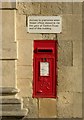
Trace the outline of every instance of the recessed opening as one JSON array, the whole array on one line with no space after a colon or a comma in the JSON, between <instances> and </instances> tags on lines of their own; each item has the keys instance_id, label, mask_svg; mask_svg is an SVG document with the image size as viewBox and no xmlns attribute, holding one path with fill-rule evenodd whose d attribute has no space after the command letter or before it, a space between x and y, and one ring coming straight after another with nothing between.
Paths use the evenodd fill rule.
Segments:
<instances>
[{"instance_id":1,"label":"recessed opening","mask_svg":"<svg viewBox=\"0 0 84 120\"><path fill-rule=\"evenodd\" d=\"M38 52L52 52L52 49L38 49Z\"/></svg>"}]
</instances>

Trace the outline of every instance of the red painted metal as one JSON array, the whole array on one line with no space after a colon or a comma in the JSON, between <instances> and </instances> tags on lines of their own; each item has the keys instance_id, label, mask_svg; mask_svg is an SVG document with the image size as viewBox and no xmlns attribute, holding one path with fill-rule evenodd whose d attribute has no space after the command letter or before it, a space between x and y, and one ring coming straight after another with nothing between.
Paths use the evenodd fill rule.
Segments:
<instances>
[{"instance_id":1,"label":"red painted metal","mask_svg":"<svg viewBox=\"0 0 84 120\"><path fill-rule=\"evenodd\" d=\"M33 97L38 98L56 98L57 96L57 40L34 40L34 44L33 59ZM41 71L42 72L40 67L42 66L40 65L41 63L48 64L49 71L48 71L47 75L43 74L45 75L41 75Z\"/></svg>"}]
</instances>

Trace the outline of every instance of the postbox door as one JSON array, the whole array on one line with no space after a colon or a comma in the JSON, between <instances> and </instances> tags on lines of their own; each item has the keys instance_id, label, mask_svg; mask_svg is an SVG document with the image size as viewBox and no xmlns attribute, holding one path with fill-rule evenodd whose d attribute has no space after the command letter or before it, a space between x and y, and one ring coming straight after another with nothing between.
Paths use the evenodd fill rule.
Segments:
<instances>
[{"instance_id":1,"label":"postbox door","mask_svg":"<svg viewBox=\"0 0 84 120\"><path fill-rule=\"evenodd\" d=\"M57 85L56 87L57 81L57 41L55 40L35 40L34 43L34 51L33 58L34 56L33 63L33 97L39 98L43 97L41 98L56 98L57 96Z\"/></svg>"},{"instance_id":2,"label":"postbox door","mask_svg":"<svg viewBox=\"0 0 84 120\"><path fill-rule=\"evenodd\" d=\"M35 64L36 68L36 73L39 73L35 75L37 76L35 76L36 81L35 79L36 83L36 96L40 96L40 97L44 96L49 97L50 96L51 98L51 96L54 92L53 91L53 87L55 86L52 86L56 84L53 84L54 80L53 82L54 78L53 79L54 75L54 67L56 66L53 66L54 60L53 58L36 58L36 63L35 61L36 65Z\"/></svg>"}]
</instances>

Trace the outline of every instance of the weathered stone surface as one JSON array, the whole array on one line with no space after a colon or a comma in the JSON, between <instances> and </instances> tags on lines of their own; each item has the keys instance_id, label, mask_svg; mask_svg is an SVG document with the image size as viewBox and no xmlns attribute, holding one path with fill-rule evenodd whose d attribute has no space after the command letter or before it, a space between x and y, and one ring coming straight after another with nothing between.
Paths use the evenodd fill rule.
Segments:
<instances>
[{"instance_id":1,"label":"weathered stone surface","mask_svg":"<svg viewBox=\"0 0 84 120\"><path fill-rule=\"evenodd\" d=\"M2 80L1 78L2 82L2 85L0 85L1 87L3 84L3 87L15 87L16 85L16 67L15 69L16 64L15 60L6 60L2 61ZM1 77L1 76L0 75L0 77Z\"/></svg>"},{"instance_id":2,"label":"weathered stone surface","mask_svg":"<svg viewBox=\"0 0 84 120\"><path fill-rule=\"evenodd\" d=\"M3 10L2 13L2 28L3 26L2 33L2 40L5 41L10 41L14 42L16 40L15 29L15 19L16 11L14 10Z\"/></svg>"},{"instance_id":3,"label":"weathered stone surface","mask_svg":"<svg viewBox=\"0 0 84 120\"><path fill-rule=\"evenodd\" d=\"M73 85L74 80L73 75L74 77L73 68L74 67L64 67L66 66L59 68L58 71L58 91L61 92L65 92L63 91L67 92L70 91L68 92L73 92L74 90L74 83Z\"/></svg>"},{"instance_id":4,"label":"weathered stone surface","mask_svg":"<svg viewBox=\"0 0 84 120\"><path fill-rule=\"evenodd\" d=\"M61 118L71 118L73 114L73 93L67 92L59 92L58 95L57 109L58 113L58 117Z\"/></svg>"},{"instance_id":5,"label":"weathered stone surface","mask_svg":"<svg viewBox=\"0 0 84 120\"><path fill-rule=\"evenodd\" d=\"M14 110L20 110L21 108L21 104L0 104L1 108L2 106L2 111L4 111L9 110L10 112Z\"/></svg>"},{"instance_id":6,"label":"weathered stone surface","mask_svg":"<svg viewBox=\"0 0 84 120\"><path fill-rule=\"evenodd\" d=\"M31 40L21 40L23 41L19 41L18 44L18 57L17 64L20 65L32 65L33 63L32 58L33 60L33 41Z\"/></svg>"},{"instance_id":7,"label":"weathered stone surface","mask_svg":"<svg viewBox=\"0 0 84 120\"><path fill-rule=\"evenodd\" d=\"M42 37L42 39L47 40L56 40L56 34L43 34Z\"/></svg>"},{"instance_id":8,"label":"weathered stone surface","mask_svg":"<svg viewBox=\"0 0 84 120\"><path fill-rule=\"evenodd\" d=\"M82 67L82 43L83 45L82 41L75 41L77 40L73 41L73 65L75 66Z\"/></svg>"},{"instance_id":9,"label":"weathered stone surface","mask_svg":"<svg viewBox=\"0 0 84 120\"><path fill-rule=\"evenodd\" d=\"M1 8L5 8L16 9L16 3L14 2L2 2L2 7L0 7Z\"/></svg>"},{"instance_id":10,"label":"weathered stone surface","mask_svg":"<svg viewBox=\"0 0 84 120\"><path fill-rule=\"evenodd\" d=\"M0 98L0 105L1 103L6 104L4 103L9 104L21 104L22 100L23 99L13 98Z\"/></svg>"},{"instance_id":11,"label":"weathered stone surface","mask_svg":"<svg viewBox=\"0 0 84 120\"><path fill-rule=\"evenodd\" d=\"M11 87L2 87L4 86L0 87L0 95L4 95L2 96L9 95L14 95L18 93L19 92L17 88Z\"/></svg>"},{"instance_id":12,"label":"weathered stone surface","mask_svg":"<svg viewBox=\"0 0 84 120\"><path fill-rule=\"evenodd\" d=\"M32 66L17 66L17 78L22 78L20 79L25 78L32 78Z\"/></svg>"},{"instance_id":13,"label":"weathered stone surface","mask_svg":"<svg viewBox=\"0 0 84 120\"><path fill-rule=\"evenodd\" d=\"M62 5L62 13L65 14L72 14L73 13L72 9L73 11L73 2L63 2Z\"/></svg>"},{"instance_id":14,"label":"weathered stone surface","mask_svg":"<svg viewBox=\"0 0 84 120\"><path fill-rule=\"evenodd\" d=\"M82 4L84 3L80 2L73 2L73 14L82 14Z\"/></svg>"},{"instance_id":15,"label":"weathered stone surface","mask_svg":"<svg viewBox=\"0 0 84 120\"><path fill-rule=\"evenodd\" d=\"M58 34L57 36L58 40L82 40L82 16L78 14L73 14L75 15L69 14L63 14L62 17L62 33Z\"/></svg>"},{"instance_id":16,"label":"weathered stone surface","mask_svg":"<svg viewBox=\"0 0 84 120\"><path fill-rule=\"evenodd\" d=\"M77 14L73 15L73 16L72 20L73 18L72 29L72 34L73 40L80 40L81 42L82 38L82 16L83 15L79 14L80 15Z\"/></svg>"},{"instance_id":17,"label":"weathered stone surface","mask_svg":"<svg viewBox=\"0 0 84 120\"><path fill-rule=\"evenodd\" d=\"M74 78L73 80L74 88L74 92L82 92L82 68L80 67L75 67L74 72L73 70L74 74Z\"/></svg>"},{"instance_id":18,"label":"weathered stone surface","mask_svg":"<svg viewBox=\"0 0 84 120\"><path fill-rule=\"evenodd\" d=\"M2 2L0 2L0 9L2 6Z\"/></svg>"},{"instance_id":19,"label":"weathered stone surface","mask_svg":"<svg viewBox=\"0 0 84 120\"><path fill-rule=\"evenodd\" d=\"M61 61L60 63L58 59L58 68L59 66L58 73L58 90L61 91L73 91L77 92L75 91L82 92L82 45L81 41L76 42L78 41L73 41L73 54L72 52L73 57L72 55L73 61L73 66L75 67L62 67L64 66L60 67L60 65ZM61 59L63 58L63 61L64 59L63 56L65 55L63 54L62 58L60 55L61 54L58 54ZM67 57L68 63L69 61ZM65 48L66 52L67 52L67 51ZM65 42L67 41L62 41ZM66 48L68 47L63 47ZM70 51L71 53L71 50Z\"/></svg>"},{"instance_id":20,"label":"weathered stone surface","mask_svg":"<svg viewBox=\"0 0 84 120\"><path fill-rule=\"evenodd\" d=\"M58 40L58 67L61 66L72 66L73 64L73 45L72 41L66 41Z\"/></svg>"},{"instance_id":21,"label":"weathered stone surface","mask_svg":"<svg viewBox=\"0 0 84 120\"><path fill-rule=\"evenodd\" d=\"M9 95L11 94L7 95L6 93L6 97L4 94L4 96L0 96L0 99L4 98L2 99L9 99L7 98L11 99L9 98L13 99L17 97L13 94Z\"/></svg>"},{"instance_id":22,"label":"weathered stone surface","mask_svg":"<svg viewBox=\"0 0 84 120\"><path fill-rule=\"evenodd\" d=\"M58 91L61 92L65 92L63 91L69 92L67 91L72 92L82 92L82 69L77 67L60 67L58 70Z\"/></svg>"},{"instance_id":23,"label":"weathered stone surface","mask_svg":"<svg viewBox=\"0 0 84 120\"><path fill-rule=\"evenodd\" d=\"M21 118L17 116L18 117L15 116L11 117L13 116L8 117L10 116L5 117L7 116L3 117L1 118L3 119L0 118L2 120L21 120L22 118L21 116Z\"/></svg>"},{"instance_id":24,"label":"weathered stone surface","mask_svg":"<svg viewBox=\"0 0 84 120\"><path fill-rule=\"evenodd\" d=\"M28 108L29 111L27 115L26 114L26 118L38 118L38 100L34 98L35 99L31 98L25 98L27 97L23 98L24 102L22 103L24 103L24 107L27 108Z\"/></svg>"},{"instance_id":25,"label":"weathered stone surface","mask_svg":"<svg viewBox=\"0 0 84 120\"><path fill-rule=\"evenodd\" d=\"M46 99L39 99L39 117L42 118L56 118L57 116L57 112L56 103L57 105L56 99L52 99L46 98L48 99L44 98Z\"/></svg>"},{"instance_id":26,"label":"weathered stone surface","mask_svg":"<svg viewBox=\"0 0 84 120\"><path fill-rule=\"evenodd\" d=\"M0 46L1 48L2 36L2 11L0 11Z\"/></svg>"},{"instance_id":27,"label":"weathered stone surface","mask_svg":"<svg viewBox=\"0 0 84 120\"><path fill-rule=\"evenodd\" d=\"M2 98L4 97L0 97L0 109L1 107L0 112L0 116L6 117L5 116L7 117L10 116L8 117L12 116L13 118L16 117L20 117L20 118L25 116L27 114L28 110L29 109L25 109L23 108L22 99L21 99L14 97L8 98L8 96L6 97Z\"/></svg>"},{"instance_id":28,"label":"weathered stone surface","mask_svg":"<svg viewBox=\"0 0 84 120\"><path fill-rule=\"evenodd\" d=\"M30 2L21 2L17 3L17 5L18 13L21 14L34 15L39 15L40 13L40 3L36 2L38 3Z\"/></svg>"},{"instance_id":29,"label":"weathered stone surface","mask_svg":"<svg viewBox=\"0 0 84 120\"><path fill-rule=\"evenodd\" d=\"M72 18L72 14L68 14L66 15L67 14L62 14L62 31L59 35L58 33L57 36L58 40L72 40L73 39L72 36L72 25L73 19Z\"/></svg>"},{"instance_id":30,"label":"weathered stone surface","mask_svg":"<svg viewBox=\"0 0 84 120\"><path fill-rule=\"evenodd\" d=\"M18 55L17 57L17 43L15 42L10 43L12 42L8 43L10 42L2 42L2 47L0 47L0 51L2 51L2 53L0 53L0 59L17 59Z\"/></svg>"},{"instance_id":31,"label":"weathered stone surface","mask_svg":"<svg viewBox=\"0 0 84 120\"><path fill-rule=\"evenodd\" d=\"M17 110L13 111L9 112L11 111L2 111L4 112L0 111L0 116L6 116L4 117L11 116L15 117L13 116L18 117L24 117L27 113L27 109L21 109L23 110L19 110L15 111Z\"/></svg>"},{"instance_id":32,"label":"weathered stone surface","mask_svg":"<svg viewBox=\"0 0 84 120\"><path fill-rule=\"evenodd\" d=\"M2 45L0 43L0 59L2 55ZM2 62L0 60L0 68L2 68ZM0 71L0 76L2 73L1 72L3 71Z\"/></svg>"},{"instance_id":33,"label":"weathered stone surface","mask_svg":"<svg viewBox=\"0 0 84 120\"><path fill-rule=\"evenodd\" d=\"M62 3L58 2L53 3L55 2L49 2L51 3L47 2L46 3L44 2L42 3L41 4L41 15L51 15L49 16L53 15L62 14Z\"/></svg>"},{"instance_id":34,"label":"weathered stone surface","mask_svg":"<svg viewBox=\"0 0 84 120\"><path fill-rule=\"evenodd\" d=\"M17 79L17 86L20 90L20 92L18 94L19 97L32 97L32 89L33 91L32 86L32 81L34 80L30 79Z\"/></svg>"},{"instance_id":35,"label":"weathered stone surface","mask_svg":"<svg viewBox=\"0 0 84 120\"><path fill-rule=\"evenodd\" d=\"M79 41L82 40L82 25L81 4L77 3L78 4L66 2L64 3L19 3L18 6L17 15L16 17L17 21L16 25L17 33L17 40L19 41L18 52L18 58L17 75L18 73L17 79L18 77L17 85L20 90L20 93L18 94L20 97L24 97L24 106L29 109L29 113L27 114L26 118L32 118L38 117L43 118L41 117L47 118L52 117L57 118L55 117L62 118L71 118L75 117L81 118L81 95L80 95L82 91L82 61L81 63L82 57L82 42ZM58 40L58 44L59 42L58 49L58 57L59 55L58 62L58 68L59 66L58 73L58 90L57 95L58 93L58 99L39 99L32 98L32 70L32 64L33 40L35 39L39 40L44 39L55 39L57 38ZM25 17L29 15L50 15L48 16L57 15L62 15L62 33L58 34L31 34L27 33L27 17ZM9 71L11 74L10 76L13 76L11 70L13 73L13 68L15 69L12 65L10 69L10 67L6 65L5 69L9 68L8 76L6 75L7 78L9 76ZM12 82L11 83L7 83L9 79L5 79L8 80L4 82L7 86L11 86ZM12 40L8 37L8 39ZM14 79L14 76L13 78L10 79ZM6 20L9 21L11 20ZM29 97L31 98L26 98ZM39 107L39 112L38 110Z\"/></svg>"},{"instance_id":36,"label":"weathered stone surface","mask_svg":"<svg viewBox=\"0 0 84 120\"><path fill-rule=\"evenodd\" d=\"M26 15L19 15L17 11L16 14L16 29L18 26L19 30L21 27L26 27Z\"/></svg>"},{"instance_id":37,"label":"weathered stone surface","mask_svg":"<svg viewBox=\"0 0 84 120\"><path fill-rule=\"evenodd\" d=\"M17 40L27 40L28 41L29 40L42 39L42 35L40 34L30 34L27 32L26 19L26 15L18 15L18 14L17 12L16 25L16 32L17 32L16 36Z\"/></svg>"},{"instance_id":38,"label":"weathered stone surface","mask_svg":"<svg viewBox=\"0 0 84 120\"><path fill-rule=\"evenodd\" d=\"M79 117L77 118L82 118L83 117L82 114L83 116L82 105L83 105L82 102L82 93L74 93L73 100L73 117L75 118Z\"/></svg>"}]
</instances>

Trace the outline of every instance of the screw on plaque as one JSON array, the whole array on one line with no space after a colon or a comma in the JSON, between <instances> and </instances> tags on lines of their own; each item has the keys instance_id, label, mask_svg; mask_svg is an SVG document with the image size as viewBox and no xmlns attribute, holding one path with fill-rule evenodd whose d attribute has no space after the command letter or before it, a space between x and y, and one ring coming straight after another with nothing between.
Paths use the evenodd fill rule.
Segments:
<instances>
[{"instance_id":1,"label":"screw on plaque","mask_svg":"<svg viewBox=\"0 0 84 120\"><path fill-rule=\"evenodd\" d=\"M46 61L46 58L43 58L43 61Z\"/></svg>"}]
</instances>

